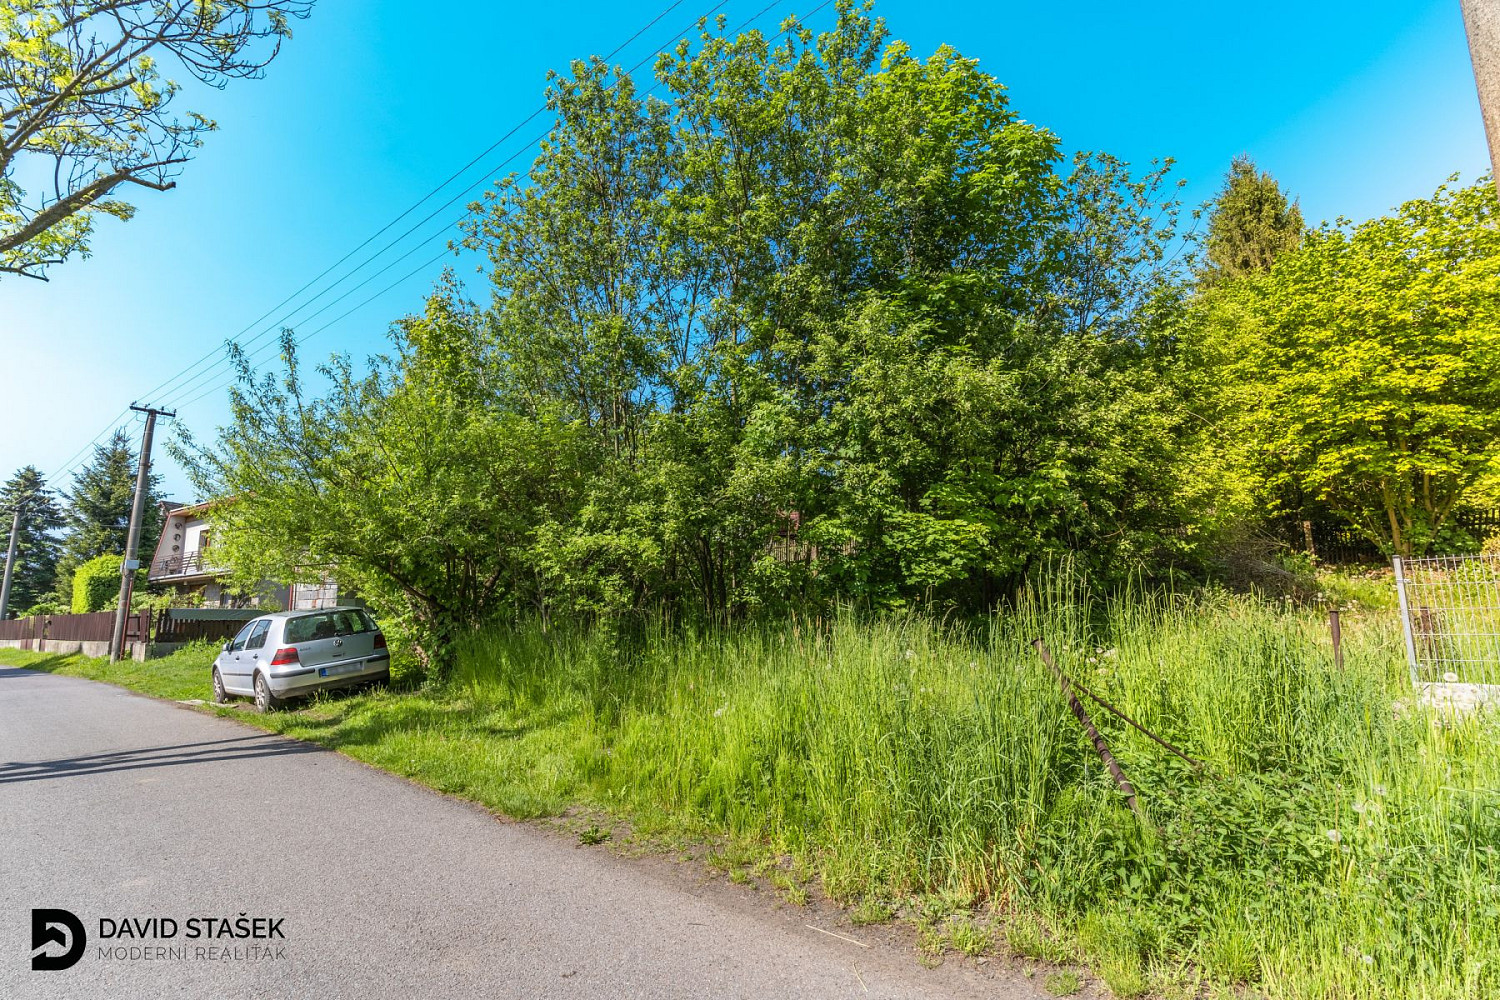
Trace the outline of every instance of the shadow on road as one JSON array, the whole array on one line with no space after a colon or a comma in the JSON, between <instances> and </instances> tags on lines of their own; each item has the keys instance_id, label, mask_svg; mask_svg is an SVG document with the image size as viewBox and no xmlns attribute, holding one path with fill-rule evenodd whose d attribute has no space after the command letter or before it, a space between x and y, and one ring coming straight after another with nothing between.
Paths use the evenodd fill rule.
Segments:
<instances>
[{"instance_id":1,"label":"shadow on road","mask_svg":"<svg viewBox=\"0 0 1500 1000\"><path fill-rule=\"evenodd\" d=\"M102 773L323 752L319 747L270 735L254 735L228 739L157 747L137 748L47 760L0 763L0 784L90 775Z\"/></svg>"},{"instance_id":2,"label":"shadow on road","mask_svg":"<svg viewBox=\"0 0 1500 1000\"><path fill-rule=\"evenodd\" d=\"M49 673L73 661L75 657L71 654L55 654L30 661L21 667L0 666L0 680L7 679L25 679L37 672Z\"/></svg>"}]
</instances>

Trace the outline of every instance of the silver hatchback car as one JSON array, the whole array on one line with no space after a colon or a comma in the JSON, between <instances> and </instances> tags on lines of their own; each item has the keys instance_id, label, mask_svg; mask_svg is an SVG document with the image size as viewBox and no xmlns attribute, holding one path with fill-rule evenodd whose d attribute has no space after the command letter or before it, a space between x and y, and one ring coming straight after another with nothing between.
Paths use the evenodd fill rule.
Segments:
<instances>
[{"instance_id":1,"label":"silver hatchback car","mask_svg":"<svg viewBox=\"0 0 1500 1000\"><path fill-rule=\"evenodd\" d=\"M252 696L260 711L271 711L287 699L334 687L389 680L390 657L386 639L369 614L363 609L342 607L310 611L275 612L249 621L231 641L225 643L212 668L213 701L224 704L231 695Z\"/></svg>"}]
</instances>

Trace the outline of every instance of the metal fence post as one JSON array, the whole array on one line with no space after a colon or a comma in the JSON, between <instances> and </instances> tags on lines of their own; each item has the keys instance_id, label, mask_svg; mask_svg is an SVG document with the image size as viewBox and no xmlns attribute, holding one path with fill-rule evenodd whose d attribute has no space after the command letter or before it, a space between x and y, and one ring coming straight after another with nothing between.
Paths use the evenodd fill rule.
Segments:
<instances>
[{"instance_id":1,"label":"metal fence post","mask_svg":"<svg viewBox=\"0 0 1500 1000\"><path fill-rule=\"evenodd\" d=\"M1405 647L1412 681L1414 688L1419 685L1417 654L1404 573L1403 561L1400 556L1392 556L1392 562L1398 594L1399 608L1402 623Z\"/></svg>"}]
</instances>

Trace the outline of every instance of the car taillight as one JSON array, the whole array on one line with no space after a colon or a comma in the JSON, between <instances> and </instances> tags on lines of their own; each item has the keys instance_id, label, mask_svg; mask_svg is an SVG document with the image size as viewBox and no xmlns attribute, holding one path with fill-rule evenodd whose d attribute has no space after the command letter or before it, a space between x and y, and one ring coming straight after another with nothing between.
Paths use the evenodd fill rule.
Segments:
<instances>
[{"instance_id":1,"label":"car taillight","mask_svg":"<svg viewBox=\"0 0 1500 1000\"><path fill-rule=\"evenodd\" d=\"M272 666L291 664L295 664L300 662L297 649L294 647L285 647L277 650L271 661Z\"/></svg>"},{"instance_id":2,"label":"car taillight","mask_svg":"<svg viewBox=\"0 0 1500 1000\"><path fill-rule=\"evenodd\" d=\"M382 631L376 631L374 638L374 649L383 649L387 648L387 641Z\"/></svg>"}]
</instances>

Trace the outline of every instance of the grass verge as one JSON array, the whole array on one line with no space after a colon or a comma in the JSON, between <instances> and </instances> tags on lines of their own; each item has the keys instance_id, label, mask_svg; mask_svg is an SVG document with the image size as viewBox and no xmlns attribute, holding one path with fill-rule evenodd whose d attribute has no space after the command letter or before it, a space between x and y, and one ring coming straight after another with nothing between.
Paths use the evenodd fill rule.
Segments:
<instances>
[{"instance_id":1,"label":"grass verge","mask_svg":"<svg viewBox=\"0 0 1500 1000\"><path fill-rule=\"evenodd\" d=\"M1450 720L1392 704L1409 696L1397 633L1388 615L1347 616L1344 671L1333 667L1321 614L1224 595L1190 599L1146 594L1099 606L1058 591L972 635L913 619L817 622L713 634L655 634L626 650L596 634L535 628L473 636L449 682L433 689L330 695L248 722L323 745L519 818L552 815L579 804L631 822L636 833L727 837L727 869L743 874L785 858L772 884L789 898L814 884L871 922L888 914L917 922L925 951L981 954L999 941L1044 962L1085 961L1117 996L1217 992L1315 1000L1404 997L1443 1000L1500 994L1500 729L1492 715ZM1095 719L1140 792L1147 822L1128 811L1026 640L1043 635L1064 669L1209 766L1200 773L1097 709ZM207 651L198 649L138 666L0 652L0 661L99 679L176 700L208 697ZM1052 984L1063 995L1076 984L1060 971Z\"/></svg>"}]
</instances>

